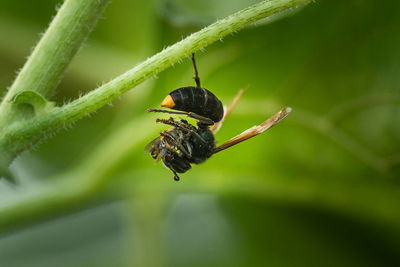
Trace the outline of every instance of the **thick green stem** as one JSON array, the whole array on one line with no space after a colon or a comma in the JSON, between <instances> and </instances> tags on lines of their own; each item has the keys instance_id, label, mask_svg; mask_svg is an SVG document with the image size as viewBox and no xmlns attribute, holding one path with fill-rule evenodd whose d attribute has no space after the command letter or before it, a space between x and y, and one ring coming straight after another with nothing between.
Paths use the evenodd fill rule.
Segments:
<instances>
[{"instance_id":1,"label":"thick green stem","mask_svg":"<svg viewBox=\"0 0 400 267\"><path fill-rule=\"evenodd\" d=\"M16 109L10 101L15 95L24 91L35 91L45 96L51 94L58 84L64 72L81 45L95 25L106 6L110 0L66 0L51 23L49 27L37 45L4 98L0 107L0 129L4 129L10 124L22 118L27 117L23 110Z\"/></svg>"},{"instance_id":2,"label":"thick green stem","mask_svg":"<svg viewBox=\"0 0 400 267\"><path fill-rule=\"evenodd\" d=\"M41 140L46 136L74 122L107 104L117 97L145 80L162 71L193 53L222 38L239 30L261 19L291 8L308 3L311 0L268 0L256 4L218 21L211 25L189 36L183 40L167 48L111 81L82 97L60 108L57 108L45 115L13 125L3 132L0 138L0 150L6 151L14 157L19 153L27 149L33 144Z\"/></svg>"}]
</instances>

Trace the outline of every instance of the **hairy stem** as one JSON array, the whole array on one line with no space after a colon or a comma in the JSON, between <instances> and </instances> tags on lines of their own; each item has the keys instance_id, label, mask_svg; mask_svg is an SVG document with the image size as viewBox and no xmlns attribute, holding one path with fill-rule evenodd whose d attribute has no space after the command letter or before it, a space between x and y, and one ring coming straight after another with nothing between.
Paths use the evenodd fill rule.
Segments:
<instances>
[{"instance_id":1,"label":"hairy stem","mask_svg":"<svg viewBox=\"0 0 400 267\"><path fill-rule=\"evenodd\" d=\"M222 38L239 30L244 27L261 19L291 8L308 3L311 0L270 0L268 1L263 1L224 18L205 28L189 36L183 40L167 48L111 81L103 85L84 96L60 108L56 108L47 114L42 116L36 117L28 121L18 123L11 126L0 135L0 150L6 151L7 155L2 155L5 159L14 157L19 153L27 149L33 144L41 140L45 137L85 116L107 104L117 97L145 80L162 71L193 53Z\"/></svg>"},{"instance_id":2,"label":"hairy stem","mask_svg":"<svg viewBox=\"0 0 400 267\"><path fill-rule=\"evenodd\" d=\"M4 128L8 125L22 118L26 117L23 110L16 109L10 101L15 95L24 91L35 91L45 96L51 94L58 84L66 68L98 20L103 11L110 0L66 0L51 23L49 27L35 48L1 103L0 108L0 129Z\"/></svg>"}]
</instances>

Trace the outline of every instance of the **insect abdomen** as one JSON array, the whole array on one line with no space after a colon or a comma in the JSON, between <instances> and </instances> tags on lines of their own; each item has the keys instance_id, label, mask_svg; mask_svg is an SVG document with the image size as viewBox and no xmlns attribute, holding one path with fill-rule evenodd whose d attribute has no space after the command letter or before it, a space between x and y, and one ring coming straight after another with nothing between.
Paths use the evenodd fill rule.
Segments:
<instances>
[{"instance_id":1,"label":"insect abdomen","mask_svg":"<svg viewBox=\"0 0 400 267\"><path fill-rule=\"evenodd\" d=\"M212 119L215 123L221 120L224 114L223 106L220 100L212 93L206 89L198 87L183 87L175 90L171 92L163 102L162 106L181 111L192 112L204 117Z\"/></svg>"}]
</instances>

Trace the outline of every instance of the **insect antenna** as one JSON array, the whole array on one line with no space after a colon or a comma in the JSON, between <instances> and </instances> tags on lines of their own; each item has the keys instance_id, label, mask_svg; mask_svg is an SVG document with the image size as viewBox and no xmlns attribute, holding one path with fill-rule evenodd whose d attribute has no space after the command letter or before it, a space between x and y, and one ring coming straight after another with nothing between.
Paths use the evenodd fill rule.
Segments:
<instances>
[{"instance_id":1,"label":"insect antenna","mask_svg":"<svg viewBox=\"0 0 400 267\"><path fill-rule=\"evenodd\" d=\"M213 151L214 154L219 152L239 143L251 138L264 132L280 122L288 116L292 109L289 107L287 107L282 109L277 113L275 114L259 125L255 126L246 130L240 134L234 137L225 143L220 146L216 147Z\"/></svg>"}]
</instances>

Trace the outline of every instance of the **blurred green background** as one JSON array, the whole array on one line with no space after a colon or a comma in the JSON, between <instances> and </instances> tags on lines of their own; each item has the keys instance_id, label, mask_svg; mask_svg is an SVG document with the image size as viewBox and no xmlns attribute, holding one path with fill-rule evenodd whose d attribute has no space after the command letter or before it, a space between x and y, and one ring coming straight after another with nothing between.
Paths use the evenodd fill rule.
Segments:
<instances>
[{"instance_id":1,"label":"blurred green background","mask_svg":"<svg viewBox=\"0 0 400 267\"><path fill-rule=\"evenodd\" d=\"M182 175L180 183L174 182L171 173L143 152L143 148L165 128L155 124L155 116L145 113L147 108L157 107L164 96L175 88L193 84L191 62L186 60L149 80L106 107L19 157L10 168L19 184L12 185L2 179L0 184L0 266L400 266L400 27L400 1L320 0L270 23L259 23L208 47L196 55L203 86L211 90L225 103L229 103L239 89L248 87L237 108L218 133L217 140L221 143L249 127L259 123L284 106L291 106L294 112L282 123L266 133L214 156L205 163ZM114 0L72 63L52 100L61 105L95 88L169 45L213 22L258 1L230 0ZM24 1L1 0L0 5L0 89L2 94L11 83L61 2L56 0ZM6 217L5 209L12 210L17 216Z\"/></svg>"}]
</instances>

